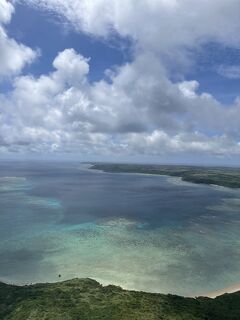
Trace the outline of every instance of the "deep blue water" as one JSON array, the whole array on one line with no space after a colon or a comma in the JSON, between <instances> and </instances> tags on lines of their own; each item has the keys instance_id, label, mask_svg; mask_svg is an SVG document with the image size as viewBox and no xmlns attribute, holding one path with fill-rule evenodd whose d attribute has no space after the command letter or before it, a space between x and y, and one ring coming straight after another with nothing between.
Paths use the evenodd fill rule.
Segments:
<instances>
[{"instance_id":1,"label":"deep blue water","mask_svg":"<svg viewBox=\"0 0 240 320\"><path fill-rule=\"evenodd\" d=\"M185 183L177 178L131 174L111 174L87 169L87 165L71 162L67 163L19 162L0 162L0 280L19 283L54 281L59 280L58 275L63 279L78 277L92 277L105 284L110 283L133 289L191 295L203 294L230 286L240 282L240 236L239 232L240 218L240 191L225 188Z\"/></svg>"}]
</instances>

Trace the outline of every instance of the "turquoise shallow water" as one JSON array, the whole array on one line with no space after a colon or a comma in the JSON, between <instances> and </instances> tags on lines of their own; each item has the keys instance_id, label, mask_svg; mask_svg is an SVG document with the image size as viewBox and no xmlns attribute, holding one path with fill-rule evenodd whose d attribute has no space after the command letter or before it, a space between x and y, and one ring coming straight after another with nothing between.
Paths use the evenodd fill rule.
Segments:
<instances>
[{"instance_id":1,"label":"turquoise shallow water","mask_svg":"<svg viewBox=\"0 0 240 320\"><path fill-rule=\"evenodd\" d=\"M198 295L228 287L240 282L240 236L239 232L240 218L240 191L217 187L185 183L178 179L166 177L130 174L111 174L87 170L86 166L74 163L0 163L0 280L18 283L57 281L61 273L61 280L76 277L92 277L105 284L112 283L131 289L188 295Z\"/></svg>"}]
</instances>

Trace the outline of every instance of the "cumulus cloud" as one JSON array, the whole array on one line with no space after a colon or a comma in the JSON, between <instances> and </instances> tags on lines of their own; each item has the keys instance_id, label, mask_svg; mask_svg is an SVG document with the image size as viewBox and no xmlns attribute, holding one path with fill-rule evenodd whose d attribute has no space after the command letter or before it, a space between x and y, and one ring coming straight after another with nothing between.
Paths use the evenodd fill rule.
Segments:
<instances>
[{"instance_id":1,"label":"cumulus cloud","mask_svg":"<svg viewBox=\"0 0 240 320\"><path fill-rule=\"evenodd\" d=\"M72 49L66 49L66 50L58 54L58 55L53 62L53 66L59 71L54 75L60 78L62 78L63 81L67 81L68 84L77 86L83 80L85 80L85 76L88 74L89 70L88 59L87 59L80 55L77 55L75 51Z\"/></svg>"},{"instance_id":2,"label":"cumulus cloud","mask_svg":"<svg viewBox=\"0 0 240 320\"><path fill-rule=\"evenodd\" d=\"M14 9L13 5L9 2L5 0L0 0L0 77L4 76L8 76L14 74L19 73L25 65L31 63L35 58L37 54L30 48L22 44L17 43L14 39L9 38L4 28L4 24L10 22Z\"/></svg>"},{"instance_id":3,"label":"cumulus cloud","mask_svg":"<svg viewBox=\"0 0 240 320\"><path fill-rule=\"evenodd\" d=\"M2 0L0 2L0 23L7 23L10 21L13 11L14 13L14 8L12 4L8 1Z\"/></svg>"},{"instance_id":4,"label":"cumulus cloud","mask_svg":"<svg viewBox=\"0 0 240 320\"><path fill-rule=\"evenodd\" d=\"M131 37L135 42L134 60L119 67L106 71L106 77L99 81L92 83L88 80L91 64L91 60L72 49L65 49L57 55L53 62L54 72L36 77L29 75L18 75L13 82L13 90L6 95L0 95L0 151L23 152L63 152L104 155L131 155L142 154L155 155L204 154L216 157L236 156L240 154L240 104L238 98L232 106L226 107L208 93L199 93L200 84L197 80L174 82L171 78L171 67L187 66L190 60L189 50L209 41L216 41L229 46L239 46L240 42L239 28L240 24L238 15L240 4L238 0L213 0L209 3L205 0L197 2L192 0L141 0L137 1L121 0L73 0L69 1L55 0L23 0L28 4L54 12L70 22L75 29L95 37L107 37L112 35L113 30L123 36ZM5 72L18 72L34 53L29 49L8 38L5 33L6 38L3 51L9 49L11 42L15 52L24 52L25 60L20 58L18 66L11 70L9 65ZM4 16L0 17L2 23L8 22L13 11L13 6L1 0L6 7ZM10 61L6 58L5 66Z\"/></svg>"},{"instance_id":5,"label":"cumulus cloud","mask_svg":"<svg viewBox=\"0 0 240 320\"><path fill-rule=\"evenodd\" d=\"M197 96L196 93L196 91L199 87L199 82L198 82L194 80L192 81L184 81L180 83L179 84L179 88L182 93L185 97L194 98Z\"/></svg>"},{"instance_id":6,"label":"cumulus cloud","mask_svg":"<svg viewBox=\"0 0 240 320\"><path fill-rule=\"evenodd\" d=\"M189 65L189 57L188 50L210 41L214 41L231 46L239 46L240 42L239 25L239 20L240 2L237 0L213 0L209 1L205 0L200 1L188 0L120 0L44 0L40 1L36 0L17 0L33 6L54 12L70 24L76 29L90 34L94 36L108 37L113 30L123 36L132 38L137 44L136 50L148 50L161 56L171 67L172 63Z\"/></svg>"},{"instance_id":7,"label":"cumulus cloud","mask_svg":"<svg viewBox=\"0 0 240 320\"><path fill-rule=\"evenodd\" d=\"M240 124L240 109L237 103L229 109L225 109L211 96L207 94L197 95L196 90L199 83L192 81L173 84L160 72L162 67L157 60L152 59L152 68L147 67L148 55L139 56L134 62L123 66L111 75L111 82L103 80L92 84L88 82L89 60L78 54L72 49L67 49L58 54L53 63L55 71L47 75L43 75L38 78L30 76L23 76L17 77L14 83L14 89L11 94L0 98L2 108L0 120L0 144L12 151L19 151L28 150L36 152L80 152L87 154L95 153L99 155L120 153L128 155L141 154L161 155L166 153L177 154L187 152L211 154L219 156L229 152L234 155L240 153L240 147L232 137L240 139L239 132L233 132L232 128L238 128ZM209 137L208 130L213 130L217 133ZM209 119L209 112L214 113L214 118ZM225 133L222 133L222 127L225 123Z\"/></svg>"},{"instance_id":8,"label":"cumulus cloud","mask_svg":"<svg viewBox=\"0 0 240 320\"><path fill-rule=\"evenodd\" d=\"M0 25L0 76L9 76L13 74L19 73L26 64L30 64L35 58L37 54L30 48L18 43L13 39L9 39L4 29Z\"/></svg>"}]
</instances>

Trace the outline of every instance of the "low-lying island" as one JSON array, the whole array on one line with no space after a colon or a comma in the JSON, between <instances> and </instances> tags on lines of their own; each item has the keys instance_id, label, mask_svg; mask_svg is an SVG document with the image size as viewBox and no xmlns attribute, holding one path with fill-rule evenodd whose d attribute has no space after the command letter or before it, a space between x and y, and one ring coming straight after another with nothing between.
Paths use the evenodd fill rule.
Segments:
<instances>
[{"instance_id":1,"label":"low-lying island","mask_svg":"<svg viewBox=\"0 0 240 320\"><path fill-rule=\"evenodd\" d=\"M201 184L209 184L232 188L240 188L240 168L226 167L214 167L194 166L172 165L161 165L139 164L123 164L101 163L95 163L91 165L91 169L100 170L111 173L139 173L144 174L165 175L175 177L180 177L184 181Z\"/></svg>"}]
</instances>

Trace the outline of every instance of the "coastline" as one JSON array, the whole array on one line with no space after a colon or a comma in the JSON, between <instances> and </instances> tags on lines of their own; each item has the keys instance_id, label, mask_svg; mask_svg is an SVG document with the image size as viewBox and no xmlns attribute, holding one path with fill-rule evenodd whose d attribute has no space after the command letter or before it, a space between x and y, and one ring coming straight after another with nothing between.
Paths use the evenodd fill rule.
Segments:
<instances>
[{"instance_id":1,"label":"coastline","mask_svg":"<svg viewBox=\"0 0 240 320\"><path fill-rule=\"evenodd\" d=\"M86 170L89 172L97 171L98 173L107 174L115 174L130 175L143 176L160 177L167 178L167 180L171 183L181 185L191 185L192 187L207 186L216 189L220 191L235 193L240 192L240 187L232 187L219 184L207 183L201 183L184 179L184 177L180 175L179 176L175 176L170 174L165 173L165 174L161 173L135 172L113 171L109 171L105 169L96 168L94 167L95 165L94 164L90 164L88 168L84 170ZM240 289L240 284L239 287Z\"/></svg>"},{"instance_id":2,"label":"coastline","mask_svg":"<svg viewBox=\"0 0 240 320\"><path fill-rule=\"evenodd\" d=\"M208 185L214 187L223 187L232 190L240 190L240 170L226 168L226 170L223 168L200 167L184 166L179 166L173 165L169 166L163 165L149 165L127 164L99 163L91 163L90 170L94 170L101 171L107 173L115 173L138 174L156 176L165 176L179 178L184 182L191 183L197 185L202 185L200 184Z\"/></svg>"},{"instance_id":3,"label":"coastline","mask_svg":"<svg viewBox=\"0 0 240 320\"><path fill-rule=\"evenodd\" d=\"M184 179L184 175L173 175L166 173L161 173L137 172L130 172L118 170L108 170L105 166L105 164L93 164L91 163L89 167L89 170L95 170L103 173L118 174L144 175L146 176L164 177L169 178L169 181L175 179L182 183L190 184L195 186L204 184L213 188L217 188L222 190L227 191L235 192L240 190L238 187L233 187L227 186L223 184L209 183L205 183L188 180ZM202 294L200 296L211 298L213 299L219 296L226 294L236 293L236 292L240 291L240 283L237 283L237 284L227 287L220 289L219 289ZM199 297L197 296L192 296L192 298Z\"/></svg>"}]
</instances>

